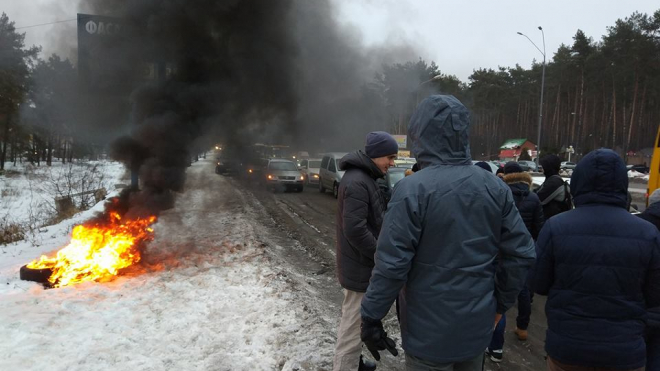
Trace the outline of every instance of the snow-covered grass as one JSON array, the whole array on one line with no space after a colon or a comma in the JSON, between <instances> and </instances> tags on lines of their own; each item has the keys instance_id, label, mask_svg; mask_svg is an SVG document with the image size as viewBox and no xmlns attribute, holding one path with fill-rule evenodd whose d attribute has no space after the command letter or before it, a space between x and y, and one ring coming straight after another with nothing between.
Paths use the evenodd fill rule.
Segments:
<instances>
[{"instance_id":1,"label":"snow-covered grass","mask_svg":"<svg viewBox=\"0 0 660 371\"><path fill-rule=\"evenodd\" d=\"M628 178L639 179L646 181L650 180L649 179L649 174L645 174L634 170L629 170L628 173Z\"/></svg>"},{"instance_id":2,"label":"snow-covered grass","mask_svg":"<svg viewBox=\"0 0 660 371\"><path fill-rule=\"evenodd\" d=\"M19 267L45 252L55 250L65 244L72 226L83 221L102 208L100 204L62 223L42 229L39 233L42 244L36 247L25 241L0 248L0 370L269 370L326 370L331 368L336 318L327 318L327 307L315 301L313 292L297 278L295 272L273 256L284 247L273 244L265 227L257 222L256 213L241 193L225 183L214 186L214 193L202 190L188 189L179 199L175 208L162 214L155 228L155 240L150 243L142 264L113 281L102 283L87 283L59 289L44 290L40 285L18 280ZM193 164L189 171L208 171L200 164Z\"/></svg>"},{"instance_id":3,"label":"snow-covered grass","mask_svg":"<svg viewBox=\"0 0 660 371\"><path fill-rule=\"evenodd\" d=\"M72 200L76 208L82 210L96 203L93 193L75 195L79 193L104 188L108 191L114 190L115 184L122 183L125 176L125 169L123 165L117 162L103 161L90 161L63 164L55 161L51 167L43 165L38 167L27 163L18 164L14 166L10 163L6 163L5 172L0 178L0 232L8 230L16 230L22 233L23 237L29 237L35 230L51 223L57 219L56 198L73 195ZM17 239L7 236L9 241ZM0 244L4 241L0 234Z\"/></svg>"}]
</instances>

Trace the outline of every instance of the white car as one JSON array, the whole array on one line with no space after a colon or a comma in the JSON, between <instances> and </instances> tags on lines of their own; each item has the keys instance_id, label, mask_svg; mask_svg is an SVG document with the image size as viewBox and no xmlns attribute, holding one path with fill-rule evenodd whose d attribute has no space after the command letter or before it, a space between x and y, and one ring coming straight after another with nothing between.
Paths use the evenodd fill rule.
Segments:
<instances>
[{"instance_id":1,"label":"white car","mask_svg":"<svg viewBox=\"0 0 660 371\"><path fill-rule=\"evenodd\" d=\"M561 162L560 169L572 170L575 169L576 164L572 162L564 161L565 162Z\"/></svg>"},{"instance_id":2,"label":"white car","mask_svg":"<svg viewBox=\"0 0 660 371\"><path fill-rule=\"evenodd\" d=\"M324 155L321 163L321 167L319 173L319 192L324 193L326 189L328 190L332 190L333 195L336 199L338 196L338 192L339 184L345 172L340 170L339 171L338 163L341 158L348 153L328 153Z\"/></svg>"},{"instance_id":3,"label":"white car","mask_svg":"<svg viewBox=\"0 0 660 371\"><path fill-rule=\"evenodd\" d=\"M306 185L313 184L319 184L320 175L321 159L314 158L305 159L301 160L299 168L304 175L305 175L305 179Z\"/></svg>"}]
</instances>

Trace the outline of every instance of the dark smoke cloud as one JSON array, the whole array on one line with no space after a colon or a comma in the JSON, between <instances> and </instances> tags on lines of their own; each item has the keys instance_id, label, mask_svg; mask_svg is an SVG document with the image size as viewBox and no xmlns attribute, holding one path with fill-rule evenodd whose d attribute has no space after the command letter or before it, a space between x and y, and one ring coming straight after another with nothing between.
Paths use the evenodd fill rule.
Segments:
<instances>
[{"instance_id":1,"label":"dark smoke cloud","mask_svg":"<svg viewBox=\"0 0 660 371\"><path fill-rule=\"evenodd\" d=\"M274 1L248 0L217 1L213 0L182 1L178 0L117 0L113 1L89 0L81 2L81 12L118 17L129 23L131 32L116 54L118 70L129 71L147 61L162 62L173 68L171 78L134 85L130 94L131 113L127 130L131 139L124 138L115 142L114 152L129 165L139 163L143 189L159 197L183 188L185 170L191 154L216 141L247 145L257 142L288 144L300 149L315 152L361 148L365 134L372 130L387 130L385 116L378 96L367 85L381 65L397 60L414 58L416 54L404 47L388 49L368 50L361 47L359 34L337 26L335 10L329 0L309 1L281 0Z\"/></svg>"}]
</instances>

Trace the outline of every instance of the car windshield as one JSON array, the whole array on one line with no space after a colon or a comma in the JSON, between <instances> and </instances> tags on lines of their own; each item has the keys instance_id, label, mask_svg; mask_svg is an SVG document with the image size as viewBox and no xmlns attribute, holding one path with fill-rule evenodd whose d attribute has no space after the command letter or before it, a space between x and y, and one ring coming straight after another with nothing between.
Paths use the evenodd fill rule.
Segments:
<instances>
[{"instance_id":1,"label":"car windshield","mask_svg":"<svg viewBox=\"0 0 660 371\"><path fill-rule=\"evenodd\" d=\"M396 183L405 177L405 172L401 171L390 171L389 177L390 185L392 188L396 185Z\"/></svg>"},{"instance_id":2,"label":"car windshield","mask_svg":"<svg viewBox=\"0 0 660 371\"><path fill-rule=\"evenodd\" d=\"M309 161L308 166L310 168L320 168L321 166L321 161Z\"/></svg>"},{"instance_id":3,"label":"car windshield","mask_svg":"<svg viewBox=\"0 0 660 371\"><path fill-rule=\"evenodd\" d=\"M272 170L295 171L298 170L295 164L291 162L271 162L269 165L269 169Z\"/></svg>"}]
</instances>

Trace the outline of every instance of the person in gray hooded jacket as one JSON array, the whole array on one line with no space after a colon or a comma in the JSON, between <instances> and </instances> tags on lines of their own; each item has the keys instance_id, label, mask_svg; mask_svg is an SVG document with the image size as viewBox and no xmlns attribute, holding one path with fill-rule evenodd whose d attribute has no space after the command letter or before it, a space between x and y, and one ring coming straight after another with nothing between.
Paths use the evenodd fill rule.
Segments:
<instances>
[{"instance_id":1,"label":"person in gray hooded jacket","mask_svg":"<svg viewBox=\"0 0 660 371\"><path fill-rule=\"evenodd\" d=\"M361 338L377 360L379 350L395 351L393 341L386 336L381 321L398 295L400 310L400 326L408 370L434 369L481 370L484 352L490 341L494 326L509 307L514 304L535 257L534 243L514 203L511 191L502 181L471 164L468 136L469 118L467 109L453 96L437 95L427 98L419 105L410 122L408 134L412 142L412 150L421 168L418 172L400 181L393 192L378 240L373 273L361 307L362 323Z\"/></svg>"}]
</instances>

